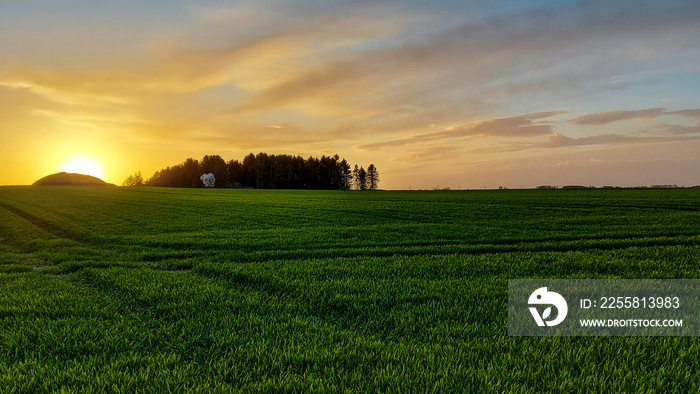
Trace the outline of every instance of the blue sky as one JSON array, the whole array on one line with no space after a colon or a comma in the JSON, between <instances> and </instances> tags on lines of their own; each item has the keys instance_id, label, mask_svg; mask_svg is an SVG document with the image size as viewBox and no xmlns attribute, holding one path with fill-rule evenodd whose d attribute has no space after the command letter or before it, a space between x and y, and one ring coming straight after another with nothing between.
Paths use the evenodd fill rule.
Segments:
<instances>
[{"instance_id":1,"label":"blue sky","mask_svg":"<svg viewBox=\"0 0 700 394\"><path fill-rule=\"evenodd\" d=\"M379 168L384 188L480 187L532 187L539 184L636 185L665 184L700 185L700 97L697 93L700 86L700 3L692 1L362 1L257 1L235 2L213 1L25 1L0 4L0 166L25 170L5 172L0 184L31 183L76 155L91 156L104 164L106 180L118 183L135 170L146 174L189 158L218 153L227 159L239 159L249 152L319 155L336 153L366 167L372 162Z\"/></svg>"}]
</instances>

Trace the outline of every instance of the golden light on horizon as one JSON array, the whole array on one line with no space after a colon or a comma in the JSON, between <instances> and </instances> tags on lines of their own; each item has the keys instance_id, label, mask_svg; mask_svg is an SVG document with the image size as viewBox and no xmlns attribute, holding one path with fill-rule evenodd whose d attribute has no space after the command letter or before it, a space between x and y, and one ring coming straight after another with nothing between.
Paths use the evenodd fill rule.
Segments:
<instances>
[{"instance_id":1,"label":"golden light on horizon","mask_svg":"<svg viewBox=\"0 0 700 394\"><path fill-rule=\"evenodd\" d=\"M94 158L89 156L84 156L72 156L60 166L59 171L70 173L76 173L93 176L104 180L104 169L102 164Z\"/></svg>"}]
</instances>

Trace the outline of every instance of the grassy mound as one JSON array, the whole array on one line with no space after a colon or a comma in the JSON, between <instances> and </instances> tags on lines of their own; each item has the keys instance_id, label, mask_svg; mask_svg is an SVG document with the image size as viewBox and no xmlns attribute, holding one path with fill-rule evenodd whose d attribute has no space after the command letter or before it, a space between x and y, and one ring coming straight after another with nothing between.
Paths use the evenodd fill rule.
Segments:
<instances>
[{"instance_id":1,"label":"grassy mound","mask_svg":"<svg viewBox=\"0 0 700 394\"><path fill-rule=\"evenodd\" d=\"M33 185L102 185L100 186L111 185L98 178L88 175L73 173L60 172L60 173L51 174L36 181Z\"/></svg>"}]
</instances>

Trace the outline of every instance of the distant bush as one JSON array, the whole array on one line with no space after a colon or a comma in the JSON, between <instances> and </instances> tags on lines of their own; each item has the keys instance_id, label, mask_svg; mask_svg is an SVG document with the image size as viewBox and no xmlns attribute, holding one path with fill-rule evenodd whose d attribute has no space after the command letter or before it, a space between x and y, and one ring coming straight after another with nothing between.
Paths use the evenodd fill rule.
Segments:
<instances>
[{"instance_id":1,"label":"distant bush","mask_svg":"<svg viewBox=\"0 0 700 394\"><path fill-rule=\"evenodd\" d=\"M588 189L589 187L581 185L566 185L561 188L563 189Z\"/></svg>"}]
</instances>

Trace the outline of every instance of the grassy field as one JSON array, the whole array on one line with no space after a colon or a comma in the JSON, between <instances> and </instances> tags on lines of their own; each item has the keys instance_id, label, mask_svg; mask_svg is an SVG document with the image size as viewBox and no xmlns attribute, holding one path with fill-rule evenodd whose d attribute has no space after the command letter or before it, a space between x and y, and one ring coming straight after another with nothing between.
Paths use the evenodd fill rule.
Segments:
<instances>
[{"instance_id":1,"label":"grassy field","mask_svg":"<svg viewBox=\"0 0 700 394\"><path fill-rule=\"evenodd\" d=\"M359 192L224 190L45 186L0 188L0 392L206 392L219 391L376 392L553 391L700 392L700 341L694 337L508 337L507 332L507 279L522 278L700 278L700 189Z\"/></svg>"}]
</instances>

